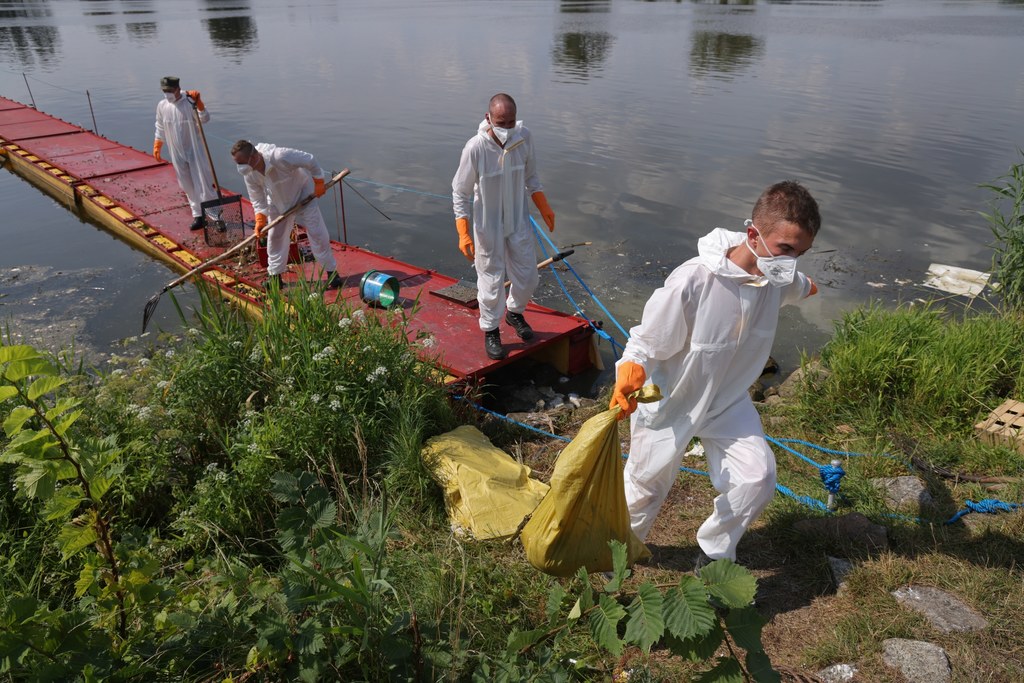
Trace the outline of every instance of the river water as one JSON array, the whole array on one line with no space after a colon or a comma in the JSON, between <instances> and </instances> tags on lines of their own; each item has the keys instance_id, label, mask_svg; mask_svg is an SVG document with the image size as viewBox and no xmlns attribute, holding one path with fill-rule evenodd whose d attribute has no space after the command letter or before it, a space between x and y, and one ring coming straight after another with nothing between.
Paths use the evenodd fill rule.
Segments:
<instances>
[{"instance_id":1,"label":"river water","mask_svg":"<svg viewBox=\"0 0 1024 683\"><path fill-rule=\"evenodd\" d=\"M178 75L184 89L200 89L213 117L206 129L221 184L238 192L243 189L227 149L242 137L312 151L326 169L351 168L342 221L335 201L321 204L332 233L369 249L461 278L472 274L457 248L449 185L464 143L474 132L491 94L505 90L517 99L520 117L535 135L542 180L557 217L556 245L589 241L569 261L625 329L638 320L644 302L672 268L695 254L695 240L715 226L739 230L761 188L780 179L796 178L808 186L823 209L823 230L800 266L821 285L820 295L784 312L774 355L790 370L802 351L817 351L842 313L875 298L887 303L946 295L920 286L931 262L987 271L991 262L990 231L978 214L990 197L977 184L993 180L1019 160L1024 108L1024 3L1019 0L931 0L646 2L614 0L484 2L465 0L176 0L28 0L0 2L0 94L86 127L141 150L151 149L160 76ZM70 213L17 176L0 171L0 314L15 329L61 320L47 335L101 348L138 332L144 303L175 274ZM541 303L571 311L549 274L537 295ZM156 325L174 329L174 307L163 304ZM586 314L611 324L607 314L586 303Z\"/></svg>"}]
</instances>

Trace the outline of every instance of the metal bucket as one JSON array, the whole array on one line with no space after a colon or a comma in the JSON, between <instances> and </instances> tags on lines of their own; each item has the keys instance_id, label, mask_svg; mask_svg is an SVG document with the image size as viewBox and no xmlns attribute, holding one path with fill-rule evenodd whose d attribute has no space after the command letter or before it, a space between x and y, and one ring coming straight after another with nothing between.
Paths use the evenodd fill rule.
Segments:
<instances>
[{"instance_id":1,"label":"metal bucket","mask_svg":"<svg viewBox=\"0 0 1024 683\"><path fill-rule=\"evenodd\" d=\"M400 288L398 280L394 276L375 270L369 270L362 278L360 284L360 296L365 303L388 308L395 304L398 300Z\"/></svg>"}]
</instances>

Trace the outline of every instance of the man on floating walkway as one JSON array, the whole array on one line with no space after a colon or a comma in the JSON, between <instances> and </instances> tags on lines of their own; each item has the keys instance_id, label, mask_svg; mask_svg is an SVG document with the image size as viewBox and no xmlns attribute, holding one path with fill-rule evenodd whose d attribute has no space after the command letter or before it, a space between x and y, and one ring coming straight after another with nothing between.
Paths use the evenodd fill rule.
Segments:
<instances>
[{"instance_id":1,"label":"man on floating walkway","mask_svg":"<svg viewBox=\"0 0 1024 683\"><path fill-rule=\"evenodd\" d=\"M748 390L764 369L776 331L780 307L816 293L814 282L796 270L796 259L810 248L822 222L817 204L805 187L789 180L768 187L757 201L742 233L717 228L698 241L698 255L676 268L647 301L640 324L633 329L617 368L617 378L610 406L620 405L623 416L631 414L631 447L625 469L625 491L633 531L643 541L678 475L681 459L692 437L699 437L706 453L711 482L718 492L712 512L697 532L697 570L709 560L736 558L736 547L743 533L770 502L775 491L776 465ZM665 398L659 402L638 405L630 395L647 382L658 384Z\"/></svg>"},{"instance_id":2,"label":"man on floating walkway","mask_svg":"<svg viewBox=\"0 0 1024 683\"><path fill-rule=\"evenodd\" d=\"M538 284L539 278L526 198L529 193L550 231L554 230L555 215L548 204L538 176L531 133L516 117L517 111L515 101L508 94L500 93L491 98L488 111L475 136L464 145L458 169L452 182L454 210L460 250L476 266L480 329L485 333L485 349L489 358L499 360L507 356L501 342L499 327L503 313L506 321L523 341L533 338L533 331L525 319L523 313ZM512 283L506 300L504 289L506 270ZM468 219L472 213L472 236Z\"/></svg>"},{"instance_id":3,"label":"man on floating walkway","mask_svg":"<svg viewBox=\"0 0 1024 683\"><path fill-rule=\"evenodd\" d=\"M325 191L325 173L312 154L267 143L253 144L246 140L239 140L232 147L231 154L245 181L247 191L255 213L255 232L258 236L269 220L273 220L311 194L321 198ZM268 266L268 285L282 286L281 275L286 271L291 232L296 219L304 226L316 261L327 272L327 287L331 289L340 287L344 281L336 272L336 263L331 247L330 238L317 202L311 202L273 228L267 236Z\"/></svg>"},{"instance_id":4,"label":"man on floating walkway","mask_svg":"<svg viewBox=\"0 0 1024 683\"><path fill-rule=\"evenodd\" d=\"M198 90L190 90L185 93L188 97L182 97L179 77L165 76L160 83L165 98L157 104L153 156L158 161L162 161L162 148L166 145L180 185L188 200L193 218L190 230L201 230L204 226L204 220L201 203L217 198L209 161L204 154L202 142L193 110L193 105L202 122L206 123L211 119Z\"/></svg>"}]
</instances>

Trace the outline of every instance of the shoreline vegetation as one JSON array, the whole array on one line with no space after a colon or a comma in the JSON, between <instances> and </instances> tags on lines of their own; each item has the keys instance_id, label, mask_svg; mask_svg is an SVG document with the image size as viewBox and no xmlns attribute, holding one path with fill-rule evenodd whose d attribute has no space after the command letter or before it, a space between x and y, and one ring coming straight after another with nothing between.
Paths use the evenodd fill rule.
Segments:
<instances>
[{"instance_id":1,"label":"shoreline vegetation","mask_svg":"<svg viewBox=\"0 0 1024 683\"><path fill-rule=\"evenodd\" d=\"M598 575L553 579L530 568L518 543L473 541L451 531L439 488L419 454L425 439L470 422L545 480L563 443L481 414L448 396L431 366L410 349L401 312L376 317L323 301L314 290L295 288L257 320L205 298L185 333L115 359L105 370L83 368L70 351L55 355L7 342L0 346L0 486L0 680L366 681L815 680L814 672L839 663L854 665L863 681L903 680L885 662L883 642L896 638L934 642L948 654L953 680L1009 682L1024 679L1024 637L1013 618L1024 611L1024 514L969 515L946 525L969 499L1024 503L1024 446L978 440L974 427L1007 398L1024 399L1024 165L989 186L998 298L957 310L947 302L887 309L871 303L844 316L818 359L808 359L786 396L758 404L771 437L794 439L862 457L845 456L837 510L830 515L780 494L740 545L738 564L714 563L693 577L694 535L715 494L705 478L682 473L648 541L654 557L628 571L621 564L610 581ZM941 632L892 596L904 585L931 586L953 594L988 620L982 630ZM801 530L800 523L857 512L887 531L886 547ZM799 496L824 498L819 472L776 448L780 482ZM928 491L928 502L901 508L875 482L910 474ZM555 431L571 436L606 400L554 416ZM841 590L835 590L828 557L844 558L850 566ZM704 470L697 454L683 463ZM432 339L412 342L432 353Z\"/></svg>"}]
</instances>

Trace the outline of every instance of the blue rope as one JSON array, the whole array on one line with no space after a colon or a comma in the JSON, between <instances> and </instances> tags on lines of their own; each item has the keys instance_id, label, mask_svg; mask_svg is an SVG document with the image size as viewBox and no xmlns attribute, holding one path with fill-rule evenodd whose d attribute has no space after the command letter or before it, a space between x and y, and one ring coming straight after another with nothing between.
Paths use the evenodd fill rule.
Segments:
<instances>
[{"instance_id":1,"label":"blue rope","mask_svg":"<svg viewBox=\"0 0 1024 683\"><path fill-rule=\"evenodd\" d=\"M838 494L842 478L846 473L842 466L832 464L824 465L818 463L786 445L786 443L798 443L835 455L850 455L850 454L832 450L809 443L794 439L776 439L766 435L766 440L798 457L818 469L820 478L826 490L833 495Z\"/></svg>"},{"instance_id":2,"label":"blue rope","mask_svg":"<svg viewBox=\"0 0 1024 683\"><path fill-rule=\"evenodd\" d=\"M624 338L628 339L629 335L591 289L586 284L568 261L564 261L567 267L590 297L601 310L612 322ZM548 253L544 246L544 240L557 253L557 248L551 240L540 227L531 215L530 220L543 251ZM565 287L559 274L552 267L552 272L566 296L572 301L578 312L585 318L582 310L572 299ZM602 335L620 348L624 348L606 333Z\"/></svg>"},{"instance_id":3,"label":"blue rope","mask_svg":"<svg viewBox=\"0 0 1024 683\"><path fill-rule=\"evenodd\" d=\"M453 396L458 400L464 401L469 405L480 411L502 419L523 428L551 438L558 439L567 442L572 441L567 437L561 436L553 434L519 421L512 419L507 416L479 405L467 399L463 396Z\"/></svg>"},{"instance_id":4,"label":"blue rope","mask_svg":"<svg viewBox=\"0 0 1024 683\"><path fill-rule=\"evenodd\" d=\"M1009 512L1022 507L1022 504L1012 503L1008 503L994 499L986 499L976 502L969 499L964 502L965 508L957 512L955 515L944 523L948 525L954 523L964 516L972 512L983 513Z\"/></svg>"},{"instance_id":5,"label":"blue rope","mask_svg":"<svg viewBox=\"0 0 1024 683\"><path fill-rule=\"evenodd\" d=\"M790 438L783 438L773 441L778 445L782 446L783 443L793 443L801 445L832 455L847 457L880 457L892 459L903 464L909 471L914 469L911 463L900 457L885 453L880 454L853 452L836 450L798 439Z\"/></svg>"},{"instance_id":6,"label":"blue rope","mask_svg":"<svg viewBox=\"0 0 1024 683\"><path fill-rule=\"evenodd\" d=\"M566 442L571 442L570 438L545 431L486 408L468 400L463 396L457 395L453 397L465 402L479 411L483 412L538 434ZM809 507L828 512L826 504L821 501L808 496L798 495L788 488L777 483L775 490ZM686 467L680 466L679 471L710 478L707 472ZM628 459L628 454L622 453L622 460Z\"/></svg>"}]
</instances>

